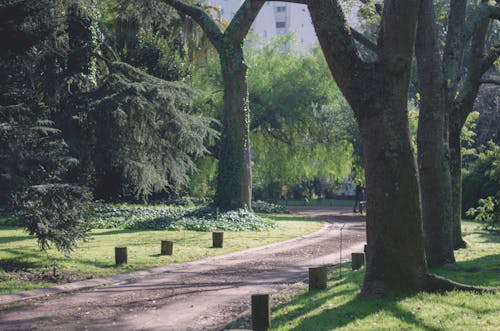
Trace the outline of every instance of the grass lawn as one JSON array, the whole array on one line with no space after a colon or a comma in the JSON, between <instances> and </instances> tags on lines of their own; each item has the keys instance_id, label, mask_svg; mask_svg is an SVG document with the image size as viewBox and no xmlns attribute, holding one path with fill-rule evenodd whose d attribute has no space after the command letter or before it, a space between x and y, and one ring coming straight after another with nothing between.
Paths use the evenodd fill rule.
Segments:
<instances>
[{"instance_id":1,"label":"grass lawn","mask_svg":"<svg viewBox=\"0 0 500 331\"><path fill-rule=\"evenodd\" d=\"M278 221L279 228L273 230L261 232L226 232L224 236L224 249L211 249L212 241L210 232L179 231L140 231L116 229L98 230L93 230L87 242L82 242L69 258L54 250L50 250L47 255L39 250L36 241L21 228L17 227L0 226L0 294L12 293L30 289L50 286L57 282L65 282L81 279L92 278L133 271L158 266L200 259L209 256L218 255L275 242L281 241L313 232L321 228L323 222L313 221L296 215L261 215ZM114 246L128 246L128 265L115 266L114 261ZM160 254L160 240L174 240L174 256L161 256ZM55 260L59 276L54 279L52 275L52 267Z\"/></svg>"},{"instance_id":2,"label":"grass lawn","mask_svg":"<svg viewBox=\"0 0 500 331\"><path fill-rule=\"evenodd\" d=\"M330 275L328 290L309 293L303 289L299 295L292 298L279 298L286 303L272 308L272 322L273 330L331 330L335 329L346 330L499 330L500 294L486 294L480 295L462 292L452 292L444 294L419 293L415 294L399 293L380 298L361 298L356 295L360 292L364 274L364 270L344 272L341 279L335 269ZM478 229L478 223L464 222L463 226L466 241L470 244L469 248L456 251L456 257L459 265L464 269L460 271L433 268L432 272L445 276L457 281L477 285L500 287L500 237L492 235ZM231 324L230 328L249 327L248 318L243 318Z\"/></svg>"}]
</instances>

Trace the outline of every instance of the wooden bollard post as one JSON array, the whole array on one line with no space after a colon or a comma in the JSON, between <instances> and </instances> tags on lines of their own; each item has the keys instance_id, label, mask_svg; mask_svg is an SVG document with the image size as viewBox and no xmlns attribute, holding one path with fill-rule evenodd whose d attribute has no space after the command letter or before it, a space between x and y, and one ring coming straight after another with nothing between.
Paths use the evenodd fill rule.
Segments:
<instances>
[{"instance_id":1,"label":"wooden bollard post","mask_svg":"<svg viewBox=\"0 0 500 331\"><path fill-rule=\"evenodd\" d=\"M127 264L128 260L128 258L127 247L115 247L115 262L117 265L120 264Z\"/></svg>"},{"instance_id":2,"label":"wooden bollard post","mask_svg":"<svg viewBox=\"0 0 500 331\"><path fill-rule=\"evenodd\" d=\"M323 290L327 288L327 271L325 266L323 266L319 267L309 268L309 291L314 290Z\"/></svg>"},{"instance_id":3,"label":"wooden bollard post","mask_svg":"<svg viewBox=\"0 0 500 331\"><path fill-rule=\"evenodd\" d=\"M172 255L173 253L173 241L163 240L161 242L161 255Z\"/></svg>"},{"instance_id":4,"label":"wooden bollard post","mask_svg":"<svg viewBox=\"0 0 500 331\"><path fill-rule=\"evenodd\" d=\"M224 232L213 232L212 234L213 248L222 248L223 246L223 238Z\"/></svg>"},{"instance_id":5,"label":"wooden bollard post","mask_svg":"<svg viewBox=\"0 0 500 331\"><path fill-rule=\"evenodd\" d=\"M357 270L361 268L365 263L365 257L364 253L352 253L352 260L351 262L352 266L352 270Z\"/></svg>"},{"instance_id":6,"label":"wooden bollard post","mask_svg":"<svg viewBox=\"0 0 500 331\"><path fill-rule=\"evenodd\" d=\"M257 294L251 296L251 302L252 306L251 310L252 318L252 331L265 331L270 330L271 326L271 320L270 299L269 294Z\"/></svg>"}]
</instances>

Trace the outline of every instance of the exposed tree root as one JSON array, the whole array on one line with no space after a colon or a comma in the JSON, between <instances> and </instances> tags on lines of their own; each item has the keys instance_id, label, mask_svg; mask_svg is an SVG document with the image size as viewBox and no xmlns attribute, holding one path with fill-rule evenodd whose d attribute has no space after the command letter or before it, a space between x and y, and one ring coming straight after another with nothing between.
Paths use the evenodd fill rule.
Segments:
<instances>
[{"instance_id":1,"label":"exposed tree root","mask_svg":"<svg viewBox=\"0 0 500 331\"><path fill-rule=\"evenodd\" d=\"M479 287L463 284L456 282L450 280L436 275L428 274L427 277L425 290L429 292L444 292L456 290L463 291L475 292L480 294L485 293L497 293L499 289L497 288L491 288Z\"/></svg>"}]
</instances>

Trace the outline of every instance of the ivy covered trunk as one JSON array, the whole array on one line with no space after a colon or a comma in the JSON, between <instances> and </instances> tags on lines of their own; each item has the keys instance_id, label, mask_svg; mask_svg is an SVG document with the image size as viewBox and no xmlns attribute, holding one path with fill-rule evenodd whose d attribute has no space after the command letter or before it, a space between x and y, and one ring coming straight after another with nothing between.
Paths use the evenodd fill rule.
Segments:
<instances>
[{"instance_id":1,"label":"ivy covered trunk","mask_svg":"<svg viewBox=\"0 0 500 331\"><path fill-rule=\"evenodd\" d=\"M181 0L162 0L182 12L188 15L198 23L219 54L224 85L224 100L222 137L221 138L217 180L217 189L215 200L217 206L226 210L244 207L251 209L252 178L251 173L249 131L249 107L248 90L246 78L247 67L244 61L243 47L244 39L265 1L261 0L244 0L240 7L227 27L223 31L214 18L207 13L205 7L198 4L193 5Z\"/></svg>"},{"instance_id":2,"label":"ivy covered trunk","mask_svg":"<svg viewBox=\"0 0 500 331\"><path fill-rule=\"evenodd\" d=\"M220 55L221 66L224 83L224 102L223 131L221 139L221 147L218 166L216 204L223 209L231 209L244 207L251 208L251 202L252 182L250 156L249 129L249 113L248 90L246 78L247 66L244 61L242 45L225 42Z\"/></svg>"}]
</instances>

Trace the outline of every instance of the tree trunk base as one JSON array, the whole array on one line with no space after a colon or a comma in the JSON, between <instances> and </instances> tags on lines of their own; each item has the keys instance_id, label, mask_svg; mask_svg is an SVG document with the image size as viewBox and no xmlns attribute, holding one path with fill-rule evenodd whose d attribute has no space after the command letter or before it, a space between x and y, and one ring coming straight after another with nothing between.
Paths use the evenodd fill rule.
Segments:
<instances>
[{"instance_id":1,"label":"tree trunk base","mask_svg":"<svg viewBox=\"0 0 500 331\"><path fill-rule=\"evenodd\" d=\"M467 242L462 239L459 242L455 243L454 248L454 250L462 249L463 248L467 248L468 246Z\"/></svg>"}]
</instances>

